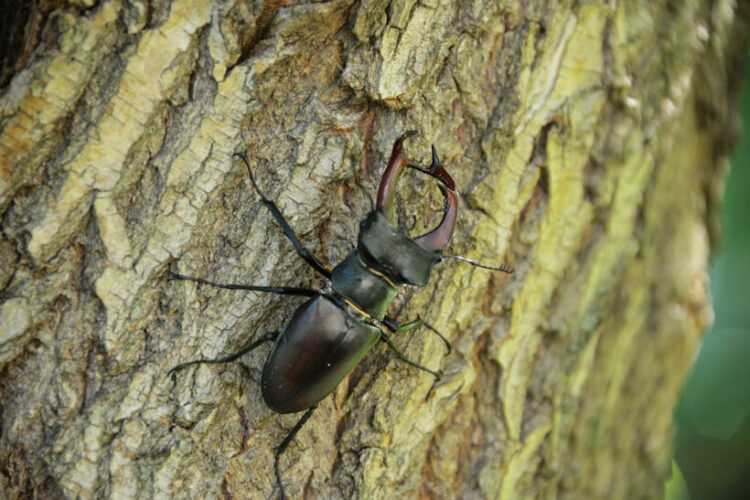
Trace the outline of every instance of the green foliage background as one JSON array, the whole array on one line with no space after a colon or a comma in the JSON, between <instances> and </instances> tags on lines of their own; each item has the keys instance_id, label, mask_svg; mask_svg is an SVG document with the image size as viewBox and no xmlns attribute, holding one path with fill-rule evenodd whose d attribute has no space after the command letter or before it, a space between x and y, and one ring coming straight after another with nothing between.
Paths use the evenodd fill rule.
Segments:
<instances>
[{"instance_id":1,"label":"green foliage background","mask_svg":"<svg viewBox=\"0 0 750 500\"><path fill-rule=\"evenodd\" d=\"M675 465L673 477L667 488L667 500L722 500L750 498L750 449L750 232L747 227L750 220L750 79L746 78L741 99L742 129L740 142L732 158L732 168L727 180L722 218L722 240L712 266L711 285L715 315L714 325L707 334L675 414L677 429L675 445Z\"/></svg>"}]
</instances>

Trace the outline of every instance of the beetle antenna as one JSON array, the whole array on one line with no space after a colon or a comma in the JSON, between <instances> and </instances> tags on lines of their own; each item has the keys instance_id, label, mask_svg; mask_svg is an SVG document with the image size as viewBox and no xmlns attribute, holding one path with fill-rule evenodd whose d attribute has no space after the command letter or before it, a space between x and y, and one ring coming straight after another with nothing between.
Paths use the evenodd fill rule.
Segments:
<instances>
[{"instance_id":1,"label":"beetle antenna","mask_svg":"<svg viewBox=\"0 0 750 500\"><path fill-rule=\"evenodd\" d=\"M474 266L485 269L493 271L497 271L506 273L511 274L515 271L512 268L502 263L500 266L490 266L468 258L462 256L454 255L445 255L441 257L444 259L452 259L467 263Z\"/></svg>"}]
</instances>

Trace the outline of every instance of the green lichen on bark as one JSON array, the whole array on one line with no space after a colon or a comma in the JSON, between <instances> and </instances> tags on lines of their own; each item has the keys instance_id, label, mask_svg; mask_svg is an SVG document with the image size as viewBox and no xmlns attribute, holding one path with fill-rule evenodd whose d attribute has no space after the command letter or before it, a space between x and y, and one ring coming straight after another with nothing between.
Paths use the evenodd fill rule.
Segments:
<instances>
[{"instance_id":1,"label":"green lichen on bark","mask_svg":"<svg viewBox=\"0 0 750 500\"><path fill-rule=\"evenodd\" d=\"M242 365L202 367L180 374L175 385L165 374L180 361L229 353L258 335L281 327L299 302L167 281L169 267L218 281L319 286L247 184L246 171L233 153L247 152L259 182L318 256L333 265L349 251L395 137L407 130L419 131L406 145L415 160L425 161L434 142L464 196L451 252L491 262L510 261L517 271L511 276L445 263L424 291L407 290L399 304L408 318L420 313L447 335L456 347L450 356L432 335L411 335L397 340L411 358L446 373L440 382L397 363L379 348L323 404L281 461L287 491L292 497L358 498L658 498L669 465L671 410L710 314L705 277L722 164L731 128L735 64L746 42L747 6L694 0L675 10L666 2L543 2L338 0L327 2L104 1L56 4L45 22L45 34L0 96L0 288L0 349L3 433L0 439L0 487L7 497L152 498L266 498L274 492L273 449L298 417L276 415L263 405L256 381L267 349L248 355ZM418 233L439 219L440 198L427 180L412 177L402 186L400 219Z\"/></svg>"}]
</instances>

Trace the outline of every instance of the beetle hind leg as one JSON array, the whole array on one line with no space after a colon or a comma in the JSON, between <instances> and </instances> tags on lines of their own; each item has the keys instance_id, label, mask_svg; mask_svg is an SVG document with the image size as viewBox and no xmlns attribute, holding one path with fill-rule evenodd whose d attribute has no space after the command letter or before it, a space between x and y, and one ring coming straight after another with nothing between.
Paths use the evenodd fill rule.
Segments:
<instances>
[{"instance_id":1,"label":"beetle hind leg","mask_svg":"<svg viewBox=\"0 0 750 500\"><path fill-rule=\"evenodd\" d=\"M176 373L188 367L199 364L219 364L230 363L235 361L244 355L254 350L265 343L275 341L279 334L278 330L266 334L260 338L254 340L235 353L221 358L211 359L206 359L204 358L182 363L172 368L167 374L174 379L176 377Z\"/></svg>"},{"instance_id":2,"label":"beetle hind leg","mask_svg":"<svg viewBox=\"0 0 750 500\"><path fill-rule=\"evenodd\" d=\"M285 500L286 497L281 478L281 475L279 467L279 459L285 452L288 446L312 415L317 406L315 405L306 410L303 415L289 432L282 442L274 449L274 470L278 487L280 491L280 499Z\"/></svg>"}]
</instances>

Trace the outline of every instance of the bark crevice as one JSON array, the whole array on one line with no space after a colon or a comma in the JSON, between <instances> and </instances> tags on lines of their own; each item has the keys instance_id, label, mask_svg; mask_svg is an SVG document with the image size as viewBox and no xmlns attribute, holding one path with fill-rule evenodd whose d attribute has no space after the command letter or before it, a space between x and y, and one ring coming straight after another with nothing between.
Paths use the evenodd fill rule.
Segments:
<instances>
[{"instance_id":1,"label":"bark crevice","mask_svg":"<svg viewBox=\"0 0 750 500\"><path fill-rule=\"evenodd\" d=\"M667 1L626 4L492 2L345 0L289 6L277 1L102 0L35 3L12 55L0 55L0 391L1 399L0 488L6 498L212 497L266 498L274 491L273 450L299 416L278 416L265 406L256 383L268 348L243 357L243 365L186 369L173 385L167 370L192 358L223 355L265 332L281 328L300 302L167 280L167 270L230 282L288 286L318 285L319 279L297 256L251 188L235 152L247 153L259 182L312 252L331 265L349 253L395 138L414 129L407 153L425 162L433 143L464 194L451 253L516 268L510 277L459 264L441 266L426 289L406 292L393 308L409 319L419 314L448 336L455 348L450 355L435 335L408 335L394 340L417 362L446 371L441 383L390 360L386 350L377 348L322 405L282 459L287 494L295 498L623 498L659 496L669 463L672 407L710 314L705 268L715 237L723 161L731 143L739 62L747 47L748 6L693 0L676 12ZM417 232L435 223L442 200L429 182L411 175L400 187L399 219Z\"/></svg>"}]
</instances>

